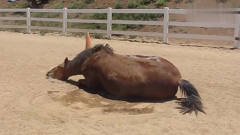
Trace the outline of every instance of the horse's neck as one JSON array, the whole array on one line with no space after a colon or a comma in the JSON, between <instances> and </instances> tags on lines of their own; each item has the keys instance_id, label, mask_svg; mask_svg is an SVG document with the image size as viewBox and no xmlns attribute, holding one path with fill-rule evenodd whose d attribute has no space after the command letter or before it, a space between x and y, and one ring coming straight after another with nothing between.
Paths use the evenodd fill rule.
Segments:
<instances>
[{"instance_id":1,"label":"horse's neck","mask_svg":"<svg viewBox=\"0 0 240 135\"><path fill-rule=\"evenodd\" d=\"M67 71L67 76L70 76L68 77L75 75L81 75L82 73L82 69L85 64L83 66L83 62L84 63L93 57L91 56L85 56L80 54L76 56L73 60L69 61L69 62L66 69Z\"/></svg>"},{"instance_id":2,"label":"horse's neck","mask_svg":"<svg viewBox=\"0 0 240 135\"><path fill-rule=\"evenodd\" d=\"M67 64L66 70L67 72L66 73L68 77L75 75L79 75L80 73L80 69L81 63L75 63L77 62L72 60L68 62L70 63Z\"/></svg>"},{"instance_id":3,"label":"horse's neck","mask_svg":"<svg viewBox=\"0 0 240 135\"><path fill-rule=\"evenodd\" d=\"M94 54L86 59L82 65L82 70L84 70L89 67L93 67L92 68L100 66L99 65L99 64L105 61L109 61L110 59L114 59L114 56L116 55L109 54L105 52L101 51L103 52L98 52L95 54Z\"/></svg>"}]
</instances>

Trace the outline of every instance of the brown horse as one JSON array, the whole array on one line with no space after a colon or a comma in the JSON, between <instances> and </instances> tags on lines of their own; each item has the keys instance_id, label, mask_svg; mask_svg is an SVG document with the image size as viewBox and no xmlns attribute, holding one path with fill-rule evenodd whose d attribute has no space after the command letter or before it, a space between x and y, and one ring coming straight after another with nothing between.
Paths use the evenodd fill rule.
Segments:
<instances>
[{"instance_id":1,"label":"brown horse","mask_svg":"<svg viewBox=\"0 0 240 135\"><path fill-rule=\"evenodd\" d=\"M109 45L100 45L100 44L85 50L78 54L73 60L69 61L67 57L64 62L64 63L54 68L47 73L47 76L50 77L62 80L67 80L70 76L77 75L82 75L86 78L79 80L79 85L84 86L90 89L99 89L104 90L113 95L119 97L126 97L130 98L135 97L149 99L166 99L173 98L177 92L179 86L186 98L179 101L181 105L180 109L183 114L194 111L197 114L198 111L205 113L203 109L200 96L196 89L189 81L181 79L181 75L177 68L171 63L164 58L158 57L157 60L149 60L145 58L140 58L146 56L138 56L136 55L131 57L117 54L113 52Z\"/></svg>"}]
</instances>

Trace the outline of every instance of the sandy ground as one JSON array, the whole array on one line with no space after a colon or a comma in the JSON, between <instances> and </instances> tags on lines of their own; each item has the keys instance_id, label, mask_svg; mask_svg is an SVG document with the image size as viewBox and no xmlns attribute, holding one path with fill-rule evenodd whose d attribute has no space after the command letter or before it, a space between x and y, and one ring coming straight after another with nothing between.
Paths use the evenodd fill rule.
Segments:
<instances>
[{"instance_id":1,"label":"sandy ground","mask_svg":"<svg viewBox=\"0 0 240 135\"><path fill-rule=\"evenodd\" d=\"M102 134L117 135L121 134L134 135L157 135L161 134L176 135L239 135L240 131L240 86L239 82L240 78L240 50L234 50L218 48L181 46L175 45L164 45L111 40L113 41L93 39L93 43L103 43L107 42L114 48L117 53L124 54L132 54L153 55L165 57L176 65L182 73L184 79L191 81L198 89L203 101L207 115L199 114L197 117L193 114L182 115L176 108L178 106L175 100L168 101L163 103L131 103L123 101L117 101L104 98L96 94L89 93L73 85L60 81L52 79L46 79L45 75L47 71L56 65L62 62L67 55L71 59L84 48L84 39L80 38L56 36L45 36L33 35L5 32L0 32L0 135L88 135L98 135ZM80 77L74 77L73 80L77 80ZM176 96L181 97L180 92Z\"/></svg>"}]
</instances>

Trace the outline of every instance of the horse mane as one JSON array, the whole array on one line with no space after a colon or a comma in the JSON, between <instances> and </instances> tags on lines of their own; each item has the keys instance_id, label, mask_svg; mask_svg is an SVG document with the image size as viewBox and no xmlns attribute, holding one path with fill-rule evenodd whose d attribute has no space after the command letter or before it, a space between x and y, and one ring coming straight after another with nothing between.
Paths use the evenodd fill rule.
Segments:
<instances>
[{"instance_id":1,"label":"horse mane","mask_svg":"<svg viewBox=\"0 0 240 135\"><path fill-rule=\"evenodd\" d=\"M92 49L92 53L95 53L99 51L104 50L106 53L113 54L114 51L113 50L110 46L110 45L106 43L107 44L98 44L93 47L94 48L89 48Z\"/></svg>"},{"instance_id":2,"label":"horse mane","mask_svg":"<svg viewBox=\"0 0 240 135\"><path fill-rule=\"evenodd\" d=\"M114 52L112 48L111 48L109 44L97 44L92 48L90 48L85 50L80 53L69 62L68 66L71 67L75 65L81 64L82 63L90 56L102 50L107 53L112 55Z\"/></svg>"}]
</instances>

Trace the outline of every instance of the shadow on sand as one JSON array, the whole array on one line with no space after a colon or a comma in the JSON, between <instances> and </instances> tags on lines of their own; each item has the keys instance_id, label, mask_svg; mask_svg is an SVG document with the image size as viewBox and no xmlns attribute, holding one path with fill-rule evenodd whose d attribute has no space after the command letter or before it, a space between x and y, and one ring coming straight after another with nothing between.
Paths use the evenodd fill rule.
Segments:
<instances>
[{"instance_id":1,"label":"shadow on sand","mask_svg":"<svg viewBox=\"0 0 240 135\"><path fill-rule=\"evenodd\" d=\"M174 100L180 100L183 98L177 98L176 96L172 98L166 99L153 99L137 98L133 97L129 98L125 98L119 97L114 96L103 90L95 90L89 89L85 87L81 86L78 86L78 82L77 82L73 80L70 79L66 81L68 83L72 85L74 85L78 87L88 93L93 94L97 94L104 98L112 100L127 101L125 102L136 103L142 103L140 102L149 103L162 103Z\"/></svg>"}]
</instances>

